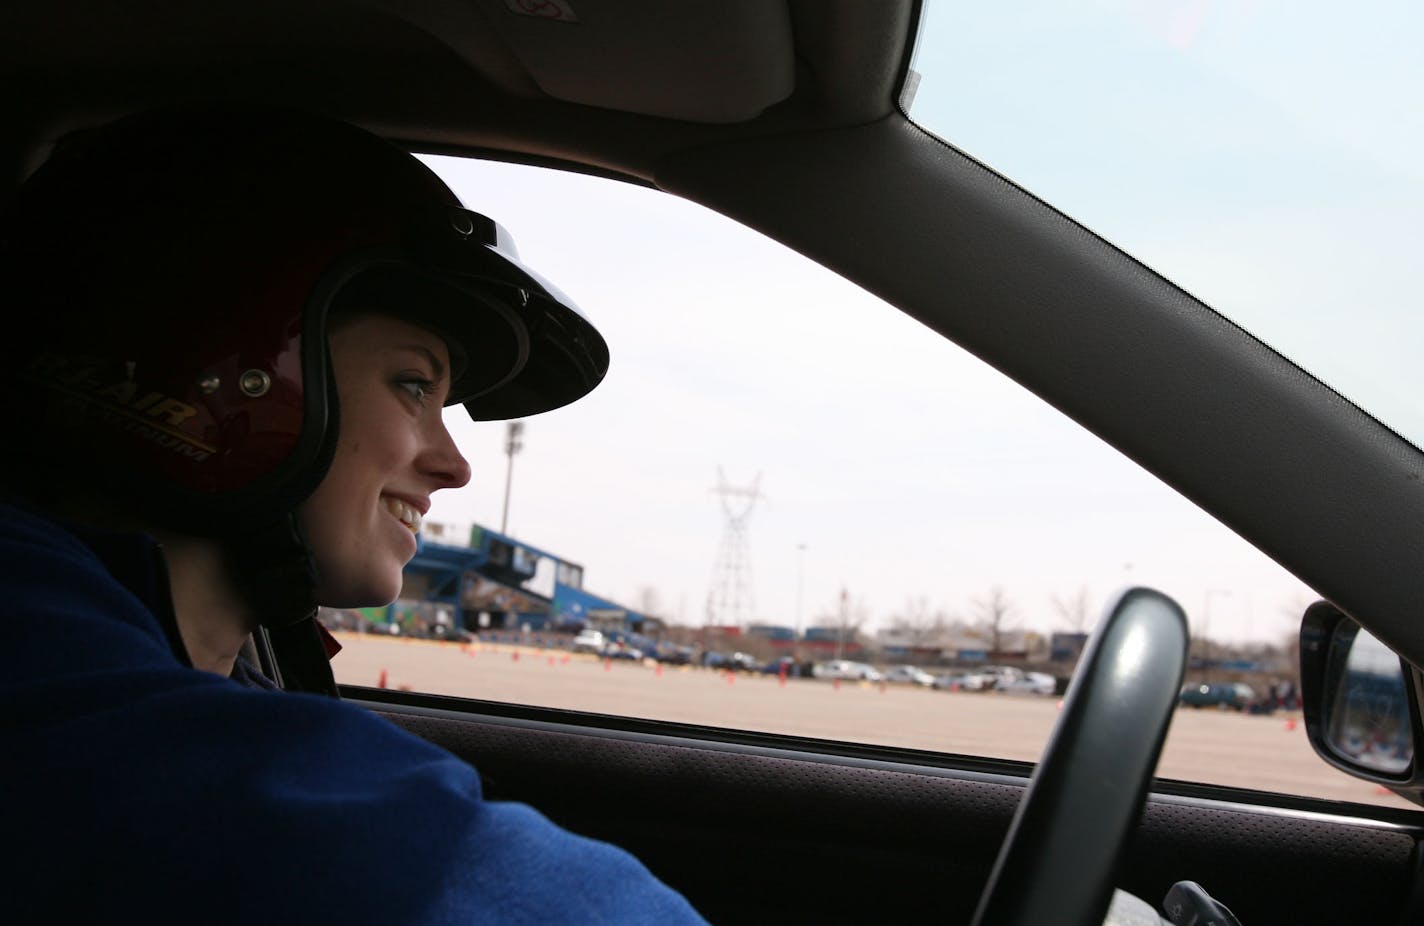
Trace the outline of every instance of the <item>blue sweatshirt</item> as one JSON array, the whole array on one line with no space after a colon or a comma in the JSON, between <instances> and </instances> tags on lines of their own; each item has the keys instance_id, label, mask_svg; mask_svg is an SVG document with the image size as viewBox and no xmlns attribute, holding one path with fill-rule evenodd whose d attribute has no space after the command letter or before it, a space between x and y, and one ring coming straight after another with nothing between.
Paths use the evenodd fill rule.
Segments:
<instances>
[{"instance_id":1,"label":"blue sweatshirt","mask_svg":"<svg viewBox=\"0 0 1424 926\"><path fill-rule=\"evenodd\" d=\"M32 513L0 504L0 619L5 669L0 674L0 776L6 861L0 863L0 923L67 922L370 924L576 923L663 924L704 922L686 902L621 849L564 831L526 805L483 800L478 775L472 766L357 706L320 696L259 690L182 664L154 613L162 582L157 547L140 535L81 536Z\"/></svg>"}]
</instances>

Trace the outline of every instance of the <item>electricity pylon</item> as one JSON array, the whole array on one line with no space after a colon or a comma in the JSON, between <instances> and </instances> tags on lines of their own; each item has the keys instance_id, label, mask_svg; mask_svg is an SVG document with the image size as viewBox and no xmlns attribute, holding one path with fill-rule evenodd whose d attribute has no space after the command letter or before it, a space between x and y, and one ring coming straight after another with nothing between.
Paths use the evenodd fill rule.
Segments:
<instances>
[{"instance_id":1,"label":"electricity pylon","mask_svg":"<svg viewBox=\"0 0 1424 926\"><path fill-rule=\"evenodd\" d=\"M737 487L729 485L719 465L718 470L719 484L713 491L720 496L725 516L725 521L707 600L706 621L707 625L745 627L748 621L754 620L753 588L747 529L749 519L756 502L761 496L759 489L760 472L749 487Z\"/></svg>"}]
</instances>

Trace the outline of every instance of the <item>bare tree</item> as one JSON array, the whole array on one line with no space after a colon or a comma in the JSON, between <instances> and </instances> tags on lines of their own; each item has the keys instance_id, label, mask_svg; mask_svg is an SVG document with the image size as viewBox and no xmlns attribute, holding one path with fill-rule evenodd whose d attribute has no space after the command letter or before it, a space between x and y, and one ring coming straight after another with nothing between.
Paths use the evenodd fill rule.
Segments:
<instances>
[{"instance_id":1,"label":"bare tree","mask_svg":"<svg viewBox=\"0 0 1424 926\"><path fill-rule=\"evenodd\" d=\"M1297 592L1287 601L1282 602L1280 606L1280 613L1284 629L1284 636L1294 644L1298 639L1299 630L1305 610L1318 599L1315 596Z\"/></svg>"},{"instance_id":2,"label":"bare tree","mask_svg":"<svg viewBox=\"0 0 1424 926\"><path fill-rule=\"evenodd\" d=\"M1282 602L1279 610L1281 623L1277 625L1278 629L1267 638L1274 639L1276 646L1282 654L1282 661L1288 666L1290 676L1298 674L1299 664L1300 628L1303 616L1308 607L1317 600L1316 596L1298 591L1287 601Z\"/></svg>"},{"instance_id":3,"label":"bare tree","mask_svg":"<svg viewBox=\"0 0 1424 926\"><path fill-rule=\"evenodd\" d=\"M869 608L863 598L857 598L852 604L848 591L843 590L834 609L827 612L823 611L814 618L812 626L837 629L836 638L839 642L837 648L837 658L841 657L840 644L850 643L859 639L863 627L868 623L870 615Z\"/></svg>"},{"instance_id":4,"label":"bare tree","mask_svg":"<svg viewBox=\"0 0 1424 926\"><path fill-rule=\"evenodd\" d=\"M640 587L638 594L639 609L645 616L661 617L662 606L660 595L656 588L650 585Z\"/></svg>"},{"instance_id":5,"label":"bare tree","mask_svg":"<svg viewBox=\"0 0 1424 926\"><path fill-rule=\"evenodd\" d=\"M948 630L948 617L943 610L931 612L927 597L921 596L917 598L907 599L905 606L900 612L891 616L888 624L889 628L902 634L907 638L911 646L919 647L938 642Z\"/></svg>"},{"instance_id":6,"label":"bare tree","mask_svg":"<svg viewBox=\"0 0 1424 926\"><path fill-rule=\"evenodd\" d=\"M1078 633L1087 632L1091 619L1091 611L1087 586L1080 586L1076 594L1070 598L1064 599L1054 595L1052 599L1055 610L1071 630Z\"/></svg>"},{"instance_id":7,"label":"bare tree","mask_svg":"<svg viewBox=\"0 0 1424 926\"><path fill-rule=\"evenodd\" d=\"M991 652L1001 652L1003 634L1012 628L1006 625L1010 618L1016 615L1018 608L1008 599L1001 586L994 586L987 597L983 599L977 599L973 602L976 616L987 627L991 642Z\"/></svg>"}]
</instances>

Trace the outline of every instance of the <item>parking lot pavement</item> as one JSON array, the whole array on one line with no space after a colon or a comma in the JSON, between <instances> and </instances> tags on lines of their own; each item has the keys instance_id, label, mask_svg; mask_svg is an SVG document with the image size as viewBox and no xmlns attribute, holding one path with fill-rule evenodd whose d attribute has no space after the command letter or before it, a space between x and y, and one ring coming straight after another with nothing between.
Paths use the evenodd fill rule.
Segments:
<instances>
[{"instance_id":1,"label":"parking lot pavement","mask_svg":"<svg viewBox=\"0 0 1424 926\"><path fill-rule=\"evenodd\" d=\"M332 662L339 683L412 689L441 694L665 720L1036 762L1057 717L1058 699L985 693L954 692L859 682L790 679L679 666L659 666L537 648L482 644L463 645L340 633L344 648ZM1315 755L1294 715L1177 710L1158 770L1159 777L1203 782L1341 800L1415 808L1408 801L1331 768Z\"/></svg>"}]
</instances>

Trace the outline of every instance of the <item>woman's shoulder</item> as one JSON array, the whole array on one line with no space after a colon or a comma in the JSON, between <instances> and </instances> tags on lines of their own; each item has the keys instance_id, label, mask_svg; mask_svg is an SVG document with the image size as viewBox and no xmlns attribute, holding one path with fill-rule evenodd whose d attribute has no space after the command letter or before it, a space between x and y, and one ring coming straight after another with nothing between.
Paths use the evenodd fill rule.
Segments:
<instances>
[{"instance_id":1,"label":"woman's shoulder","mask_svg":"<svg viewBox=\"0 0 1424 926\"><path fill-rule=\"evenodd\" d=\"M56 555L67 553L77 557L93 556L80 537L81 527L78 523L64 520L23 502L0 499L0 542L11 552L23 555L27 550L33 554ZM12 572L10 577L19 577Z\"/></svg>"},{"instance_id":2,"label":"woman's shoulder","mask_svg":"<svg viewBox=\"0 0 1424 926\"><path fill-rule=\"evenodd\" d=\"M157 548L147 536L103 531L58 519L26 506L0 501L0 558L7 566L0 575L0 594L7 604L0 616L15 656L14 672L38 678L91 671L110 665L118 666L173 660L166 636L141 592L146 585L155 587L153 571L157 569ZM130 582L121 581L118 574L133 573ZM19 659L14 647L25 648L24 659Z\"/></svg>"}]
</instances>

